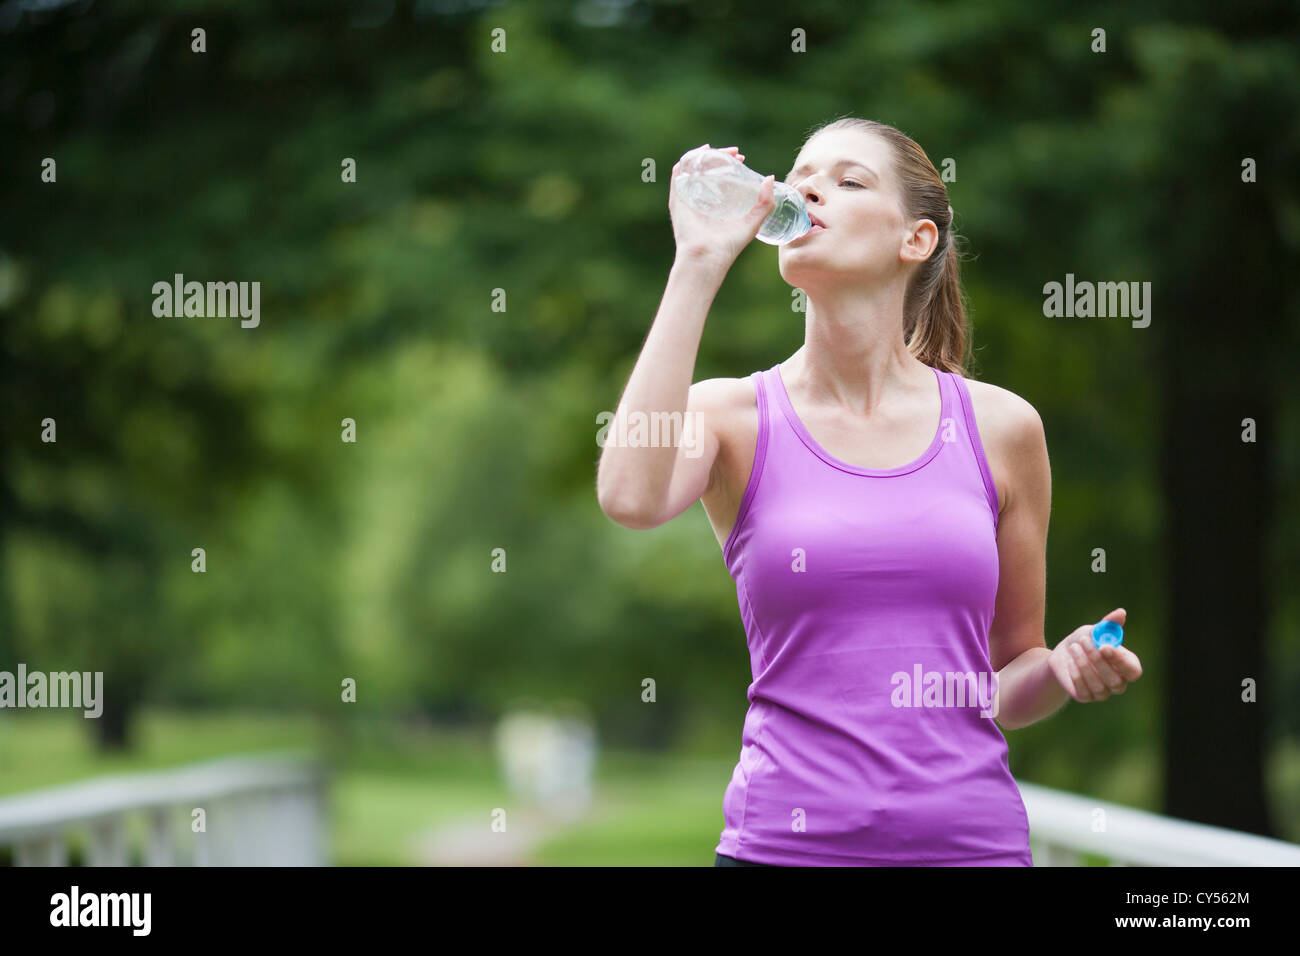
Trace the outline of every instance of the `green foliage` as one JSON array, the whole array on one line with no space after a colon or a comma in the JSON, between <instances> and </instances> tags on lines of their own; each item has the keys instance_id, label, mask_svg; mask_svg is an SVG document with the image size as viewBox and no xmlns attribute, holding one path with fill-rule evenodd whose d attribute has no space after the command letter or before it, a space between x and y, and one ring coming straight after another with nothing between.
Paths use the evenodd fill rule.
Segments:
<instances>
[{"instance_id":1,"label":"green foliage","mask_svg":"<svg viewBox=\"0 0 1300 956\"><path fill-rule=\"evenodd\" d=\"M119 705L152 701L293 705L335 711L342 677L358 680L358 710L421 710L486 718L518 695L579 697L617 740L666 743L710 735L697 722L739 730L748 664L733 588L700 508L651 533L619 529L600 514L594 494L596 413L614 407L654 312L673 255L665 175L682 152L702 142L741 145L755 169L783 172L809 127L845 113L893 122L958 171L949 194L976 259L966 266L980 376L1028 398L1045 421L1054 477L1047 642L1122 604L1154 685L1174 635L1163 633L1162 502L1156 455L1164 415L1152 369L1162 349L1197 349L1172 337L1178 302L1216 292L1229 265L1208 236L1248 245L1259 222L1278 240L1240 263L1260 289L1289 282L1287 322L1254 352L1293 417L1296 290L1280 264L1300 248L1295 177L1299 96L1293 11L1277 3L1236 11L1114 4L1064 13L1024 0L945 4L804 5L791 23L783 5L638 4L627 23L583 26L575 4L398 4L386 23L365 26L379 5L140 3L28 15L2 42L6 94L0 106L5 221L0 231L0 542L7 599L0 614L0 661L102 663L119 678ZM771 248L755 244L738 261L708 321L695 377L742 376L790 355L803 336ZM1157 737L1155 690L1017 732L1016 772L1084 789L1096 767ZM1118 320L1045 319L1041 287L1069 270L1082 278L1157 279L1158 320L1145 331ZM261 281L262 323L153 317L151 286L179 272L193 279ZM1293 598L1279 608L1273 652L1300 691ZM1277 563L1295 567L1296 505L1285 502ZM1258 158L1262 182L1246 195L1238 178L1241 154ZM1279 488L1295 482L1294 444L1278 451ZM791 27L807 29L810 54L789 53ZM208 29L208 54L189 52L193 24ZM1090 30L1107 26L1110 52L1090 53ZM58 184L38 181L42 157L58 158ZM39 442L42 418L58 419L58 445ZM653 711L639 701L643 677L659 682ZM1088 569L1096 546L1107 548L1108 574ZM489 51L492 28L507 29L507 53ZM190 571L191 548L207 549L207 573ZM342 419L356 419L358 442L340 442ZM344 157L357 160L358 182L339 180ZM1274 715L1279 726L1300 729L1295 707ZM493 548L506 551L507 573L491 573ZM1064 734L1073 742L1070 762L1054 759ZM657 181L642 182L643 160L654 159Z\"/></svg>"}]
</instances>

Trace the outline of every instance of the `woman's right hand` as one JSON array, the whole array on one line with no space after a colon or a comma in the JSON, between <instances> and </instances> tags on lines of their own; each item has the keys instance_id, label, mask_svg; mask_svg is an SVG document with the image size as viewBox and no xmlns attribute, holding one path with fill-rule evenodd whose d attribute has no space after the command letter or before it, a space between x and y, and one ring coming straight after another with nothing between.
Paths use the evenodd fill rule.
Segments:
<instances>
[{"instance_id":1,"label":"woman's right hand","mask_svg":"<svg viewBox=\"0 0 1300 956\"><path fill-rule=\"evenodd\" d=\"M677 192L675 183L680 171L680 158L670 175L669 209L672 222L678 259L685 259L717 265L728 270L744 248L754 239L767 215L775 208L773 175L765 179L754 207L745 216L735 220L723 221L711 218L692 208ZM743 162L744 157L734 145L725 148ZM705 143L700 149L710 148Z\"/></svg>"}]
</instances>

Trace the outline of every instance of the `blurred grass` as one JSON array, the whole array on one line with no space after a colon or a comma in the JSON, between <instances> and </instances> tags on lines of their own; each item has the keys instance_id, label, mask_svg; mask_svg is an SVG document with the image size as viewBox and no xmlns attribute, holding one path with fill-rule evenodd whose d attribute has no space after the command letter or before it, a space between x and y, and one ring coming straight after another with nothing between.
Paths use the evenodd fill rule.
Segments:
<instances>
[{"instance_id":1,"label":"blurred grass","mask_svg":"<svg viewBox=\"0 0 1300 956\"><path fill-rule=\"evenodd\" d=\"M417 865L428 862L421 851L436 828L513 804L497 771L487 732L442 729L427 723L361 719L349 726L346 738L329 738L311 717L248 713L202 713L150 710L141 715L136 751L106 756L95 751L83 722L58 713L8 713L0 718L0 795L63 784L105 774L154 769L236 754L291 749L314 753L332 767L330 845L333 863L340 865ZM730 753L717 759L605 750L599 758L593 804L583 820L556 828L532 853L532 863L544 866L710 866L722 823L721 802L733 766ZM1281 832L1295 842L1300 811L1300 748L1287 741L1274 752L1272 789ZM1153 770L1146 766L1147 782L1136 782L1137 767L1126 768L1127 785L1145 791ZM1104 865L1102 858L1088 859L1089 865Z\"/></svg>"},{"instance_id":2,"label":"blurred grass","mask_svg":"<svg viewBox=\"0 0 1300 956\"><path fill-rule=\"evenodd\" d=\"M732 772L734 758L704 759L640 753L604 751L600 757L593 805L586 819L543 842L533 856L537 865L599 866L632 865L657 866L711 866L716 845L723 826L722 798Z\"/></svg>"},{"instance_id":3,"label":"blurred grass","mask_svg":"<svg viewBox=\"0 0 1300 956\"><path fill-rule=\"evenodd\" d=\"M161 768L232 755L284 749L320 751L321 739L310 718L221 712L180 714L153 710L143 712L137 730L137 746L129 752L103 754L96 749L90 733L90 720L52 711L9 711L0 716L0 795L73 782L91 776Z\"/></svg>"}]
</instances>

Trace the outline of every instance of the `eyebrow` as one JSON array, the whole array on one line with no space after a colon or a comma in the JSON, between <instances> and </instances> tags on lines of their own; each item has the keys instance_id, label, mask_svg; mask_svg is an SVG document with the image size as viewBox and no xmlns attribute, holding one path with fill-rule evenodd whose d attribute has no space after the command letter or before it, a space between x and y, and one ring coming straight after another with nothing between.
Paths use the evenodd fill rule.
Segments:
<instances>
[{"instance_id":1,"label":"eyebrow","mask_svg":"<svg viewBox=\"0 0 1300 956\"><path fill-rule=\"evenodd\" d=\"M874 177L878 178L877 174L869 167L855 160L848 158L842 158L835 161L832 165L832 169L844 166L857 166L867 171ZM810 164L806 163L802 163L789 171L784 180L787 181L800 172L808 168Z\"/></svg>"}]
</instances>

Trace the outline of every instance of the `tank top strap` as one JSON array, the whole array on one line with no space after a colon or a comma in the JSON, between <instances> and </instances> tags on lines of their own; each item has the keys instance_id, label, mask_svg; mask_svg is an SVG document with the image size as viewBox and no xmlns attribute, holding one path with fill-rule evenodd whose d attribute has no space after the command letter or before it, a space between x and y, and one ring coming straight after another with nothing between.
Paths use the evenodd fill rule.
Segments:
<instances>
[{"instance_id":1,"label":"tank top strap","mask_svg":"<svg viewBox=\"0 0 1300 956\"><path fill-rule=\"evenodd\" d=\"M756 402L758 414L758 427L753 470L758 473L764 464L771 441L772 424L774 419L774 398L768 376L770 371L759 370L752 373L750 377L753 381L756 393Z\"/></svg>"},{"instance_id":2,"label":"tank top strap","mask_svg":"<svg viewBox=\"0 0 1300 956\"><path fill-rule=\"evenodd\" d=\"M768 450L771 440L772 424L779 412L774 406L770 376L772 369L752 372L748 377L754 385L758 419L755 450L748 482L740 503L736 520L723 546L724 561L730 568L731 553L760 481L768 455Z\"/></svg>"},{"instance_id":3,"label":"tank top strap","mask_svg":"<svg viewBox=\"0 0 1300 956\"><path fill-rule=\"evenodd\" d=\"M769 468L798 455L805 442L787 412L785 387L780 380L779 362L767 369L754 373L760 389L760 428L763 433L765 456Z\"/></svg>"},{"instance_id":4,"label":"tank top strap","mask_svg":"<svg viewBox=\"0 0 1300 956\"><path fill-rule=\"evenodd\" d=\"M970 450L980 475L993 517L995 532L999 519L999 500L989 464L980 436L968 387L962 375L955 373L942 372L941 377L947 380L955 400L952 404L956 426L964 435L964 445Z\"/></svg>"}]
</instances>

